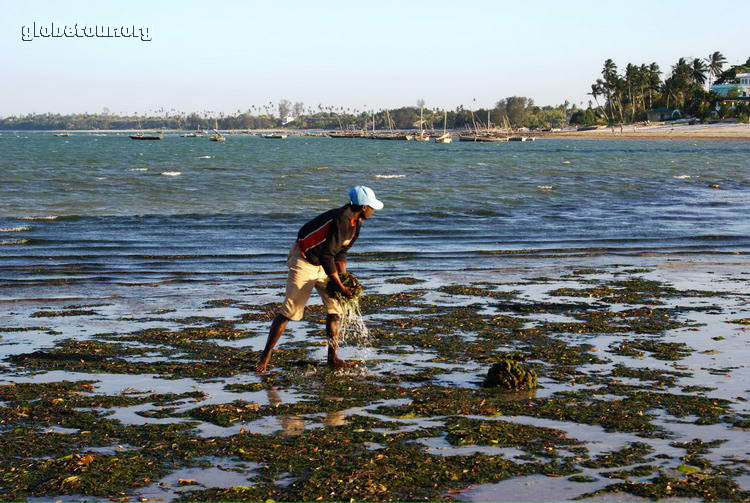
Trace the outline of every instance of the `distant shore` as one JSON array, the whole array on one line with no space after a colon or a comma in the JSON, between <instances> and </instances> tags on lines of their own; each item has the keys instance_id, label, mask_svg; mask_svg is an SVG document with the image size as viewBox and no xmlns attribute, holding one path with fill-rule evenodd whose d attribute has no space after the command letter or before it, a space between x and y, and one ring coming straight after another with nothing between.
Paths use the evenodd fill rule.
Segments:
<instances>
[{"instance_id":1,"label":"distant shore","mask_svg":"<svg viewBox=\"0 0 750 503\"><path fill-rule=\"evenodd\" d=\"M686 125L628 125L602 128L595 130L582 131L568 130L546 132L536 131L520 132L513 134L543 138L614 139L668 139L691 140L733 140L746 141L750 140L750 124L706 124ZM92 129L90 130L46 130L50 133L60 133L64 132L73 134L98 133L112 133L128 134L145 133L152 134L158 131L167 134L174 134L190 132L185 130L133 129ZM311 130L283 128L272 129L257 129L221 130L222 133L235 134L258 134L276 131L283 131L289 134L303 134ZM2 133L9 133L12 131L3 131ZM325 132L320 130L314 130L318 132Z\"/></svg>"}]
</instances>

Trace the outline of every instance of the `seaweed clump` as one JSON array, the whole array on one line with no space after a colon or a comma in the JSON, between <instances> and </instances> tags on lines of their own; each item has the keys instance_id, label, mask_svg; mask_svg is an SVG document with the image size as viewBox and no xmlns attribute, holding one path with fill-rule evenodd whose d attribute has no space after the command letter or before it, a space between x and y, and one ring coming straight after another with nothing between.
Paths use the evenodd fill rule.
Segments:
<instances>
[{"instance_id":1,"label":"seaweed clump","mask_svg":"<svg viewBox=\"0 0 750 503\"><path fill-rule=\"evenodd\" d=\"M532 369L528 369L519 362L508 359L503 359L490 367L483 383L483 387L500 387L511 390L533 389L537 387L537 373Z\"/></svg>"},{"instance_id":2,"label":"seaweed clump","mask_svg":"<svg viewBox=\"0 0 750 503\"><path fill-rule=\"evenodd\" d=\"M342 310L341 323L338 340L333 342L338 345L349 340L359 346L369 346L370 342L369 331L365 325L361 314L360 301L364 288L356 277L350 273L342 273L339 278L344 285L352 290L352 297L347 297L342 293L335 282L329 281L327 285L327 290L329 295L338 302Z\"/></svg>"}]
</instances>

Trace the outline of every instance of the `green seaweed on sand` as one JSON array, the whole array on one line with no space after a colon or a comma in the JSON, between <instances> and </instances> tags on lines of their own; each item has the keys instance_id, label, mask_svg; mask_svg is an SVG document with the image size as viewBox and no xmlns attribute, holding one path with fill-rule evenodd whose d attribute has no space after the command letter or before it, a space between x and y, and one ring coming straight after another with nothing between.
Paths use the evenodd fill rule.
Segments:
<instances>
[{"instance_id":1,"label":"green seaweed on sand","mask_svg":"<svg viewBox=\"0 0 750 503\"><path fill-rule=\"evenodd\" d=\"M424 280L411 277L397 277L395 278L390 278L385 280L386 283L395 284L412 285L427 282Z\"/></svg>"},{"instance_id":2,"label":"green seaweed on sand","mask_svg":"<svg viewBox=\"0 0 750 503\"><path fill-rule=\"evenodd\" d=\"M599 455L592 459L581 462L581 465L589 468L611 468L643 463L653 461L653 458L647 458L646 456L652 453L654 449L648 444L641 442L633 442L617 450Z\"/></svg>"},{"instance_id":3,"label":"green seaweed on sand","mask_svg":"<svg viewBox=\"0 0 750 503\"><path fill-rule=\"evenodd\" d=\"M454 285L439 287L438 291L452 295L476 296L503 299L509 299L515 297L519 292L516 290L506 292L487 288L481 288L476 286Z\"/></svg>"},{"instance_id":4,"label":"green seaweed on sand","mask_svg":"<svg viewBox=\"0 0 750 503\"><path fill-rule=\"evenodd\" d=\"M631 339L610 345L611 352L618 355L641 357L644 351L650 353L655 359L673 361L682 359L690 355L693 351L684 343L674 343L658 341L650 339L639 338L637 339Z\"/></svg>"},{"instance_id":5,"label":"green seaweed on sand","mask_svg":"<svg viewBox=\"0 0 750 503\"><path fill-rule=\"evenodd\" d=\"M486 420L458 417L452 417L446 420L445 427L447 431L446 440L452 445L460 446L467 445L484 445L500 447L515 447L549 456L556 446L581 446L582 442L568 437L565 431L554 429L510 422L497 419Z\"/></svg>"},{"instance_id":6,"label":"green seaweed on sand","mask_svg":"<svg viewBox=\"0 0 750 503\"><path fill-rule=\"evenodd\" d=\"M82 316L97 315L98 313L92 310L72 309L71 310L57 311L40 311L36 312L31 315L32 318L47 317L61 317Z\"/></svg>"},{"instance_id":7,"label":"green seaweed on sand","mask_svg":"<svg viewBox=\"0 0 750 503\"><path fill-rule=\"evenodd\" d=\"M608 303L642 304L660 305L664 303L659 299L665 298L684 297L710 297L723 295L719 292L692 290L682 291L659 281L644 279L640 277L632 277L625 280L600 282L598 286L580 289L572 288L560 288L549 291L548 295L566 297L586 297L598 299Z\"/></svg>"},{"instance_id":8,"label":"green seaweed on sand","mask_svg":"<svg viewBox=\"0 0 750 503\"><path fill-rule=\"evenodd\" d=\"M702 498L706 501L722 501L743 502L750 501L750 491L741 489L735 481L729 478L702 474L688 475L682 478L671 477L661 473L656 477L645 482L633 481L627 481L607 486L600 490L582 495L575 499L596 499L607 494L616 493L626 493L654 500L658 500L666 498Z\"/></svg>"},{"instance_id":9,"label":"green seaweed on sand","mask_svg":"<svg viewBox=\"0 0 750 503\"><path fill-rule=\"evenodd\" d=\"M76 453L57 458L17 462L0 466L0 485L3 489L3 497L12 500L27 496L41 496L65 494L74 494L103 497L110 496L139 487L147 486L167 473L166 469L155 459L132 453L124 453L119 456L83 454Z\"/></svg>"}]
</instances>

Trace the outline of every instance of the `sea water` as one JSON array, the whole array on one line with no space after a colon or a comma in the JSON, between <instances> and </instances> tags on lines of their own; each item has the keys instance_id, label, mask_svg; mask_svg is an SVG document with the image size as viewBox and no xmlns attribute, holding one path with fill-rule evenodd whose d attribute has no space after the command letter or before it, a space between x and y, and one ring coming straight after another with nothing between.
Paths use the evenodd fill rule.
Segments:
<instances>
[{"instance_id":1,"label":"sea water","mask_svg":"<svg viewBox=\"0 0 750 503\"><path fill-rule=\"evenodd\" d=\"M371 186L386 206L367 222L350 254L350 268L366 282L372 274L482 270L568 257L621 256L652 253L685 254L746 253L750 245L750 142L655 140L599 140L553 139L508 144L395 142L293 136L276 142L249 135L230 135L225 143L169 135L157 142L132 141L124 134L55 136L46 132L3 133L0 137L1 188L0 195L0 281L18 296L38 294L37 287L63 279L70 285L114 286L178 280L198 286L208 281L250 283L252 279L283 280L285 256L301 225L321 212L346 204L348 188L358 184Z\"/></svg>"}]
</instances>

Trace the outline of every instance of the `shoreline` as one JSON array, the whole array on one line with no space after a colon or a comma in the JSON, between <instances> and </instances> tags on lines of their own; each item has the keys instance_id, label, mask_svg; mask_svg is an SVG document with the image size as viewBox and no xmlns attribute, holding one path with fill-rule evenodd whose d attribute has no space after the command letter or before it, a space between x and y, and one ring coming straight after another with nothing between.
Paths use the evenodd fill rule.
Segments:
<instances>
[{"instance_id":1,"label":"shoreline","mask_svg":"<svg viewBox=\"0 0 750 503\"><path fill-rule=\"evenodd\" d=\"M622 140L725 140L750 141L750 124L712 124L690 125L623 126L622 131L618 126L614 130L610 127L587 131L554 131L550 132L528 131L512 133L516 135L539 138L548 138ZM14 130L0 131L0 134L7 133L37 133L104 134L125 134L144 133L153 134L158 131L166 135L173 135L191 132L192 130L138 129L93 129L89 130ZM291 135L303 135L309 132L325 132L329 130L312 130L281 128L269 129L219 129L222 134L259 134L273 132L284 132ZM452 133L459 134L458 130ZM210 131L203 134L209 135Z\"/></svg>"}]
</instances>

